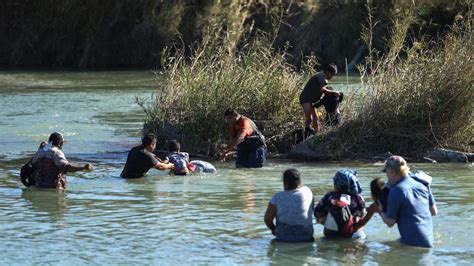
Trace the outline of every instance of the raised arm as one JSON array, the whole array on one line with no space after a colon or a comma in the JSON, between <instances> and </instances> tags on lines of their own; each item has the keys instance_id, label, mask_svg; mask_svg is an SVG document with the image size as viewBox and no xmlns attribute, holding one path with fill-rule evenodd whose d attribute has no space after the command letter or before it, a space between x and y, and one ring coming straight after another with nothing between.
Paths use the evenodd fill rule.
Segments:
<instances>
[{"instance_id":1,"label":"raised arm","mask_svg":"<svg viewBox=\"0 0 474 266\"><path fill-rule=\"evenodd\" d=\"M66 167L66 171L69 172L87 171L92 171L93 169L93 165L91 164L85 164L81 166L79 165L68 164Z\"/></svg>"}]
</instances>

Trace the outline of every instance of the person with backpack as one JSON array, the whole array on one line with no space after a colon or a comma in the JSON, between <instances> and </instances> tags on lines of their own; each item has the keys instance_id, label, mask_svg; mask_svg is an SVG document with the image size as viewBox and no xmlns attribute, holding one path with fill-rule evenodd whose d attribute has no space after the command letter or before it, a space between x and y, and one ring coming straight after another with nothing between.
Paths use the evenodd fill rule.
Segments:
<instances>
[{"instance_id":1,"label":"person with backpack","mask_svg":"<svg viewBox=\"0 0 474 266\"><path fill-rule=\"evenodd\" d=\"M240 114L233 109L229 108L224 112L224 116L229 125L229 144L221 150L221 161L225 161L226 157L230 155L234 149L237 149L236 167L239 168L243 167L246 168L262 168L266 158L266 150L267 148L265 138L251 119Z\"/></svg>"},{"instance_id":2,"label":"person with backpack","mask_svg":"<svg viewBox=\"0 0 474 266\"><path fill-rule=\"evenodd\" d=\"M379 203L379 212L382 219L385 224L391 227L397 224L401 237L400 242L407 245L422 247L433 247L433 229L432 216L436 216L438 212L433 195L430 188L431 178L423 173L411 173L404 158L400 156L395 155L388 158L382 171L387 174L389 191L386 209Z\"/></svg>"},{"instance_id":3,"label":"person with backpack","mask_svg":"<svg viewBox=\"0 0 474 266\"><path fill-rule=\"evenodd\" d=\"M64 138L62 134L58 132L54 132L50 136L47 143L42 143L29 164L34 171L32 171L31 175L25 178L22 175L22 181L25 186L41 188L53 188L61 190L66 190L66 173L81 171L93 171L93 165L88 163L81 165L71 164L66 158L62 150L64 143Z\"/></svg>"},{"instance_id":4,"label":"person with backpack","mask_svg":"<svg viewBox=\"0 0 474 266\"><path fill-rule=\"evenodd\" d=\"M340 169L333 178L334 186L334 190L326 194L318 203L314 210L314 215L319 223L324 224L324 230L323 232L326 237L338 237L360 239L366 239L363 227L358 224L363 221L367 213L364 199L361 194L362 190L355 171L348 169Z\"/></svg>"}]
</instances>

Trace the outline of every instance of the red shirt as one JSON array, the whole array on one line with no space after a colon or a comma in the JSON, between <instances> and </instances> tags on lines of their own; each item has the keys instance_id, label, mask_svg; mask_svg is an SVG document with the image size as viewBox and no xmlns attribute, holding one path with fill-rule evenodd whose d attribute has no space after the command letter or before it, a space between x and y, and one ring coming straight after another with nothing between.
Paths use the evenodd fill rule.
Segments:
<instances>
[{"instance_id":1,"label":"red shirt","mask_svg":"<svg viewBox=\"0 0 474 266\"><path fill-rule=\"evenodd\" d=\"M242 116L234 123L230 124L229 129L229 135L230 139L233 139L238 137L241 133L245 133L246 136L250 136L253 134L253 130L247 117Z\"/></svg>"}]
</instances>

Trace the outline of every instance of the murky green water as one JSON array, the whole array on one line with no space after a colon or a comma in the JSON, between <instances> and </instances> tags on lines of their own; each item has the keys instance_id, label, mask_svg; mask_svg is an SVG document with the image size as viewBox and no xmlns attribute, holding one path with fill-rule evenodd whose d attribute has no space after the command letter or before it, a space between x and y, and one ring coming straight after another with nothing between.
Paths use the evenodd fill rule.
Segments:
<instances>
[{"instance_id":1,"label":"murky green water","mask_svg":"<svg viewBox=\"0 0 474 266\"><path fill-rule=\"evenodd\" d=\"M380 165L353 163L310 163L272 160L261 170L236 170L231 163L215 163L220 173L181 177L169 176L164 172L152 170L150 176L137 180L125 180L118 178L129 148L137 143L143 115L135 102L135 96L150 98L155 81L152 73L144 71L80 73L58 72L0 72L0 264L179 264L277 264L286 265L317 264L464 264L469 265L474 262L474 192L473 188L474 170L472 165L456 164L415 164L414 168L426 170L434 177L433 188L440 214L434 218L435 234L435 248L429 250L400 246L396 241L399 236L397 229L384 226L377 215L366 227L368 238L364 243L322 240L321 225L315 225L316 243L304 244L273 243L271 234L263 225L263 214L272 194L282 189L281 173L290 166L302 170L304 184L312 188L317 200L332 187L331 177L338 168L351 167L358 170L366 197L370 180L379 175ZM39 141L46 139L50 133L57 130L64 132L68 141L64 148L65 154L71 161L80 162L92 161L97 169L91 173L78 173L68 176L68 189L66 193L59 193L53 190L24 189L19 181L19 169L37 147Z\"/></svg>"}]
</instances>

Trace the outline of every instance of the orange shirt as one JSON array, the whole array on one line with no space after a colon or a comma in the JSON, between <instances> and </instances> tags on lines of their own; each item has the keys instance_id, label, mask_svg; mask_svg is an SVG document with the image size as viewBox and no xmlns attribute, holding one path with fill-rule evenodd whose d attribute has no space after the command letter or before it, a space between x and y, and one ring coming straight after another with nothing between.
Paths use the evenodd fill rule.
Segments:
<instances>
[{"instance_id":1,"label":"orange shirt","mask_svg":"<svg viewBox=\"0 0 474 266\"><path fill-rule=\"evenodd\" d=\"M245 132L246 137L247 136L251 136L253 134L253 130L247 117L241 116L239 120L238 120L234 123L230 124L229 129L229 135L230 139L234 139L238 137L241 133Z\"/></svg>"}]
</instances>

